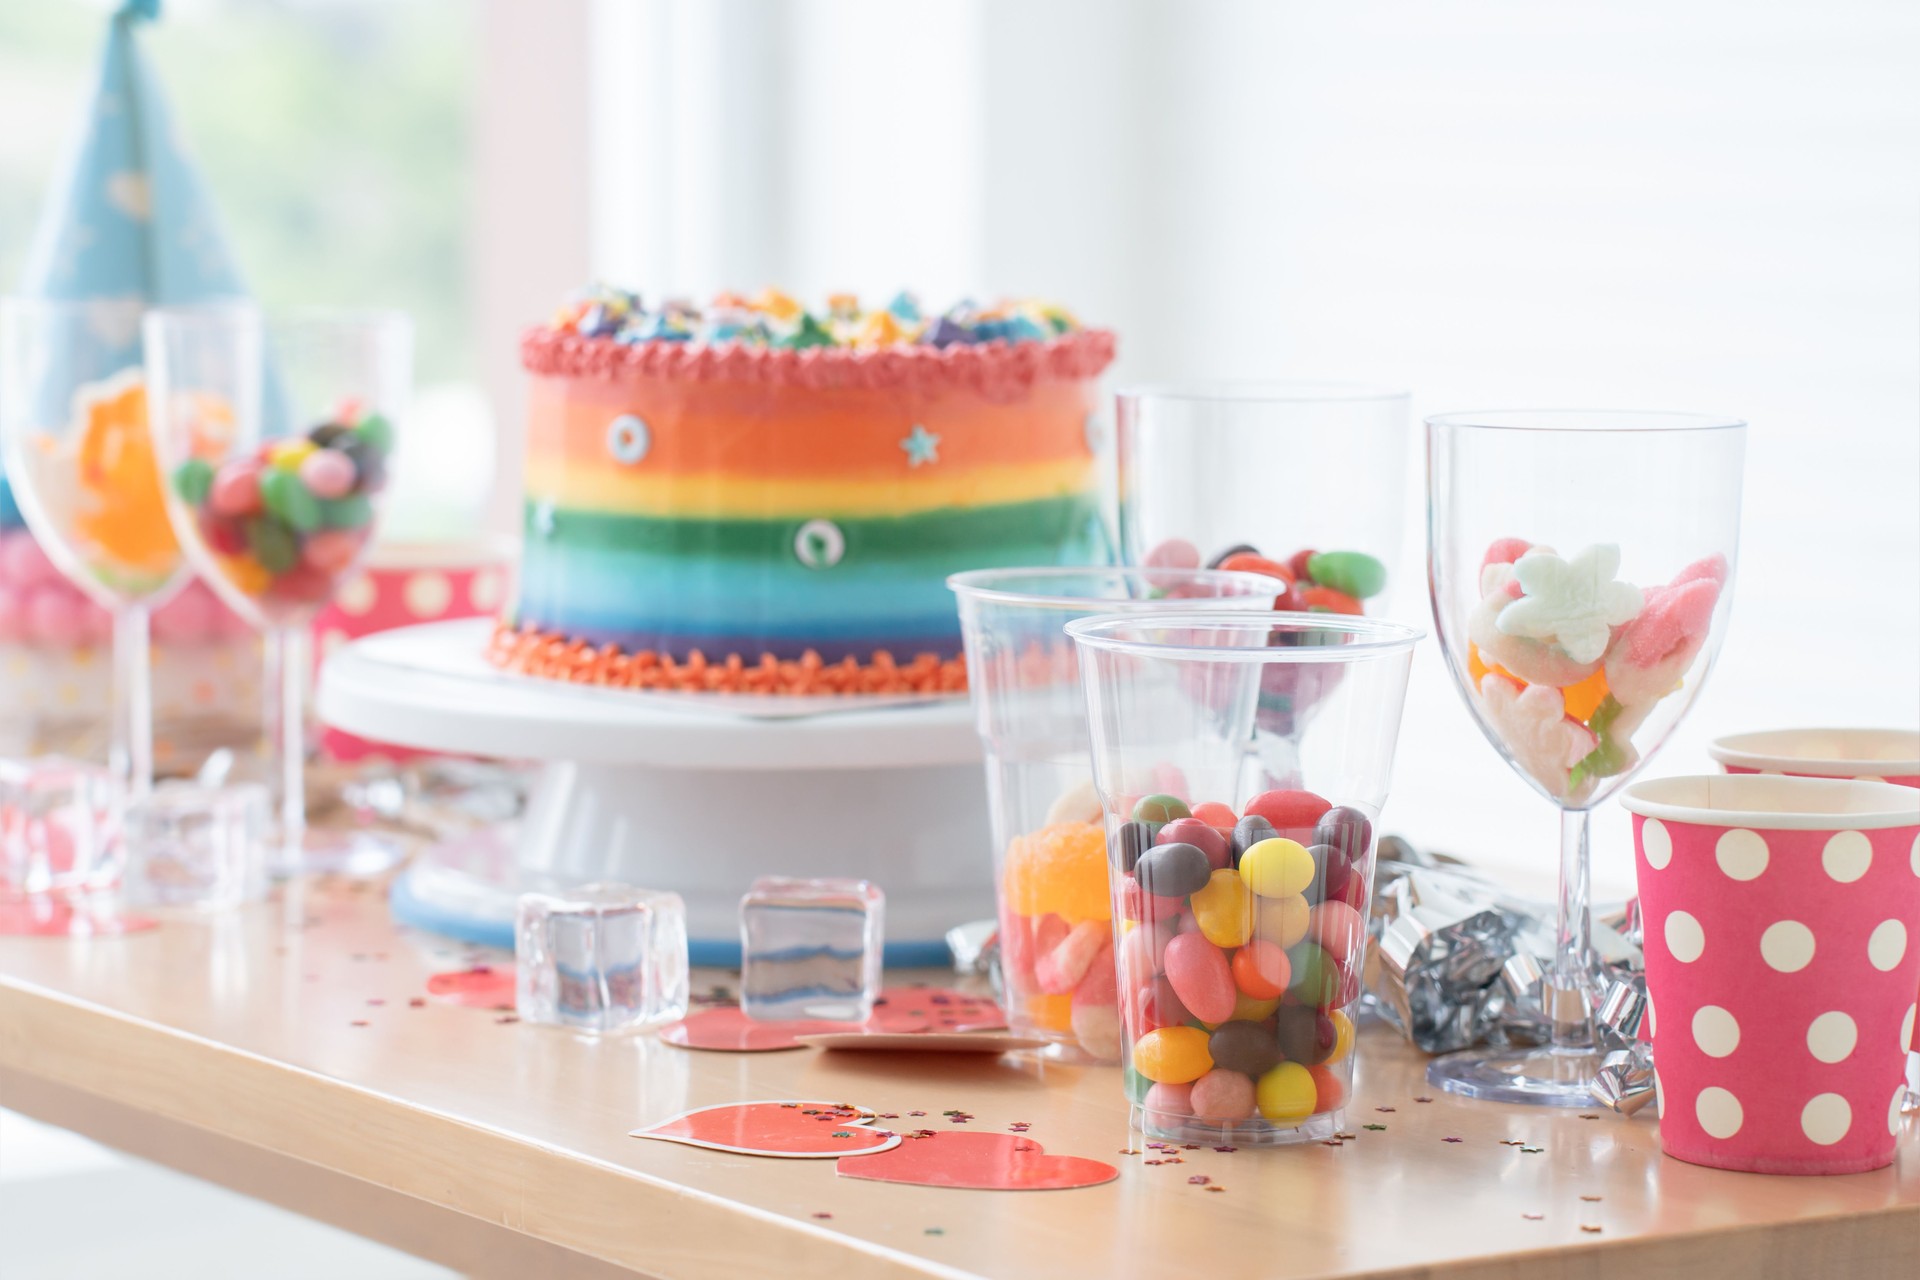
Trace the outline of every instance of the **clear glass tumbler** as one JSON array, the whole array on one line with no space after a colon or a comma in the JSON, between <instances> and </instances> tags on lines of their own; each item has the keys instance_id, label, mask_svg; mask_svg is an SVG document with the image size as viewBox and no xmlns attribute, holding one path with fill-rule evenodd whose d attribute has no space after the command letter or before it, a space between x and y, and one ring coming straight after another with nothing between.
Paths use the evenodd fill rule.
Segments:
<instances>
[{"instance_id":1,"label":"clear glass tumbler","mask_svg":"<svg viewBox=\"0 0 1920 1280\"><path fill-rule=\"evenodd\" d=\"M1110 885L1127 1060L1124 1077L1136 1128L1157 1139L1247 1145L1322 1139L1336 1131L1353 1082L1355 1028L1350 1008L1360 994L1374 864L1374 828L1388 788L1416 629L1360 618L1184 612L1162 616L1107 616L1074 621L1066 627L1079 649L1097 784L1110 856ZM1281 728L1262 714L1280 669L1325 688L1311 715Z\"/></svg>"},{"instance_id":2,"label":"clear glass tumbler","mask_svg":"<svg viewBox=\"0 0 1920 1280\"><path fill-rule=\"evenodd\" d=\"M1282 580L1257 574L1212 571L1069 568L1010 568L965 572L947 580L959 599L971 698L985 751L997 891L1002 989L1009 1025L1017 1033L1048 1038L1059 1055L1083 1061L1118 1061L1121 1046L1110 938L1106 842L1092 770L1077 658L1063 628L1074 619L1118 611L1145 613L1206 608L1266 611L1284 588Z\"/></svg>"},{"instance_id":3,"label":"clear glass tumbler","mask_svg":"<svg viewBox=\"0 0 1920 1280\"><path fill-rule=\"evenodd\" d=\"M1413 449L1406 391L1323 382L1226 383L1157 384L1123 389L1117 396L1120 537L1124 563L1173 567L1210 567L1283 573L1295 588L1282 608L1382 615L1385 605L1409 603L1411 593L1396 596L1407 496L1407 460Z\"/></svg>"},{"instance_id":4,"label":"clear glass tumbler","mask_svg":"<svg viewBox=\"0 0 1920 1280\"><path fill-rule=\"evenodd\" d=\"M1440 641L1459 690L1484 734L1511 766L1561 812L1557 951L1540 1000L1553 1025L1550 1044L1536 1049L1472 1050L1435 1060L1429 1079L1451 1092L1499 1101L1586 1107L1599 1061L1592 1032L1599 987L1590 940L1588 815L1657 751L1697 696L1712 665L1730 610L1740 520L1745 424L1733 419L1682 413L1496 410L1428 418L1429 580Z\"/></svg>"},{"instance_id":5,"label":"clear glass tumbler","mask_svg":"<svg viewBox=\"0 0 1920 1280\"><path fill-rule=\"evenodd\" d=\"M166 472L167 515L196 569L226 605L265 634L268 663L269 751L279 824L277 869L369 873L389 866L401 850L393 840L361 832L307 832L303 768L306 760L305 695L312 668L308 652L313 617L354 574L366 553L388 485L397 422L405 421L411 385L412 329L407 316L389 312L301 312L271 322L251 305L160 308L145 320L147 371L155 438Z\"/></svg>"}]
</instances>

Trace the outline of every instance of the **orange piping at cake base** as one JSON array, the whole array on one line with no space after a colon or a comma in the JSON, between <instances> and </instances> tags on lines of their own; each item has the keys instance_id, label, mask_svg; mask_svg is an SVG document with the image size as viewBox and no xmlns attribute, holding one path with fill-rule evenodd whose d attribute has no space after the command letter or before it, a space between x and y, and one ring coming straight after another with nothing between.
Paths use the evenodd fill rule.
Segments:
<instances>
[{"instance_id":1,"label":"orange piping at cake base","mask_svg":"<svg viewBox=\"0 0 1920 1280\"><path fill-rule=\"evenodd\" d=\"M788 695L954 694L967 692L965 659L922 654L902 666L885 650L876 651L868 664L850 658L829 665L811 650L799 660L781 660L765 654L752 664L736 654L714 663L695 650L684 662L654 651L627 653L612 644L597 646L529 626L518 628L497 622L487 650L487 660L499 669L583 685L640 690Z\"/></svg>"}]
</instances>

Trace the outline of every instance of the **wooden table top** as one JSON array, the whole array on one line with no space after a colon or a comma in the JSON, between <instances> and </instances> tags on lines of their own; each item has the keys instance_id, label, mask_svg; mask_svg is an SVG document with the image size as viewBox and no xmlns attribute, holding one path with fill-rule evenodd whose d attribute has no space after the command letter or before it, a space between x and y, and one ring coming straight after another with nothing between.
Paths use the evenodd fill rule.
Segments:
<instances>
[{"instance_id":1,"label":"wooden table top","mask_svg":"<svg viewBox=\"0 0 1920 1280\"><path fill-rule=\"evenodd\" d=\"M236 915L91 941L0 938L0 1101L140 1146L132 1127L148 1120L175 1136L142 1152L186 1164L197 1136L216 1143L229 1177L256 1155L284 1157L323 1181L302 1194L340 1203L295 1205L334 1220L431 1212L441 1243L464 1228L499 1247L437 1251L476 1271L511 1270L509 1243L525 1236L581 1261L574 1274L610 1274L615 1267L661 1277L812 1276L1607 1276L1920 1275L1920 1147L1910 1126L1893 1169L1838 1178L1784 1178L1714 1172L1661 1157L1651 1111L1633 1120L1460 1101L1424 1087L1421 1057L1381 1027L1363 1032L1350 1142L1260 1151L1182 1150L1180 1163L1149 1165L1130 1134L1117 1071L1041 1061L799 1051L757 1054L689 1053L644 1036L600 1041L421 998L430 973L462 966L474 952L391 924L379 886L310 885ZM936 1189L838 1178L831 1161L752 1158L627 1137L627 1131L687 1109L731 1100L841 1098L944 1129L948 1109L972 1114L971 1129L1004 1132L1017 1121L1050 1153L1096 1157L1120 1166L1119 1180L1091 1189L1031 1193Z\"/></svg>"}]
</instances>

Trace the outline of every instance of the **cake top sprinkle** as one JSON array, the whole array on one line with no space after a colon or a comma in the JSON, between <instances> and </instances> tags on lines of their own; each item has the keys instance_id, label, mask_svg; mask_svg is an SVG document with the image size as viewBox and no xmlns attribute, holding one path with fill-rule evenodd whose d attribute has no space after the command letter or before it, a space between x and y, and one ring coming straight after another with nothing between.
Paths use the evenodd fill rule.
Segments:
<instances>
[{"instance_id":1,"label":"cake top sprinkle","mask_svg":"<svg viewBox=\"0 0 1920 1280\"><path fill-rule=\"evenodd\" d=\"M657 343L716 345L728 343L782 350L916 346L942 348L1004 342L1012 345L1045 341L1082 330L1078 320L1063 307L1033 299L1008 300L984 307L965 300L940 313L928 313L913 294L902 291L880 309L864 309L855 294L830 294L823 309L811 312L790 295L769 288L751 297L732 293L718 294L704 309L682 299L667 299L649 311L636 292L596 284L561 306L551 324L559 332L631 345Z\"/></svg>"}]
</instances>

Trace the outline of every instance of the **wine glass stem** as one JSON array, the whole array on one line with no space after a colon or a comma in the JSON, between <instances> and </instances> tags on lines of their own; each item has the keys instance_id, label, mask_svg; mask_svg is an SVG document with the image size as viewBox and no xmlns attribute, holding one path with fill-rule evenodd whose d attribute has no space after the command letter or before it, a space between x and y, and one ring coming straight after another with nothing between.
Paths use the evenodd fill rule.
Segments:
<instances>
[{"instance_id":1,"label":"wine glass stem","mask_svg":"<svg viewBox=\"0 0 1920 1280\"><path fill-rule=\"evenodd\" d=\"M152 721L149 610L143 605L129 605L116 610L113 615L112 651L113 655L111 736L109 747L109 766L123 795L132 799L150 792L153 780L153 725Z\"/></svg>"},{"instance_id":2,"label":"wine glass stem","mask_svg":"<svg viewBox=\"0 0 1920 1280\"><path fill-rule=\"evenodd\" d=\"M304 705L308 661L308 631L300 625L271 628L266 634L267 730L271 776L278 793L282 849L292 870L297 870L305 835L306 805L304 789L305 742Z\"/></svg>"},{"instance_id":3,"label":"wine glass stem","mask_svg":"<svg viewBox=\"0 0 1920 1280\"><path fill-rule=\"evenodd\" d=\"M1578 1052L1592 1050L1590 874L1587 809L1561 811L1561 859L1559 879L1559 913L1556 951L1548 995L1553 1048Z\"/></svg>"}]
</instances>

